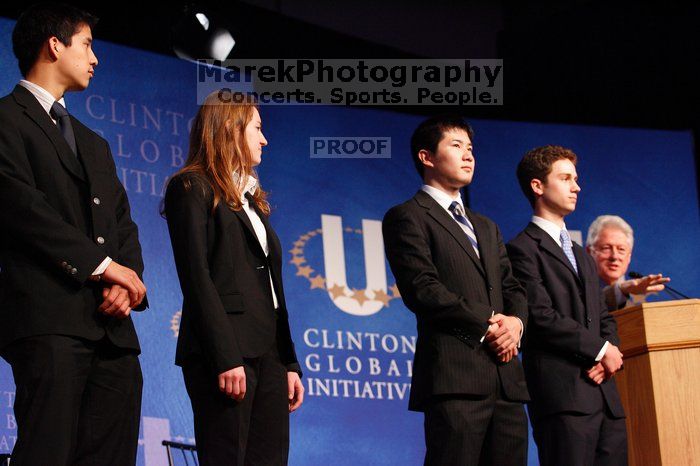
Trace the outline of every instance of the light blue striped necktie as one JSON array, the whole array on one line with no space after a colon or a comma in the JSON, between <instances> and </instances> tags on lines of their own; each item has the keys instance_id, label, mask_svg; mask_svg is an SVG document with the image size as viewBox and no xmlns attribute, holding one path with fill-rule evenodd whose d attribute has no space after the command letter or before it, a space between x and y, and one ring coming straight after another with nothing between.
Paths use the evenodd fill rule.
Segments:
<instances>
[{"instance_id":1,"label":"light blue striped necktie","mask_svg":"<svg viewBox=\"0 0 700 466\"><path fill-rule=\"evenodd\" d=\"M477 238L473 227L471 223L465 215L461 204L457 201L453 201L449 207L449 209L455 219L460 225L467 236L476 253L477 257L481 258L480 257Z\"/></svg>"},{"instance_id":2,"label":"light blue striped necktie","mask_svg":"<svg viewBox=\"0 0 700 466\"><path fill-rule=\"evenodd\" d=\"M577 274L578 273L577 264L573 251L571 238L567 230L562 228L560 235L560 239L563 250L566 256L570 262Z\"/></svg>"}]
</instances>

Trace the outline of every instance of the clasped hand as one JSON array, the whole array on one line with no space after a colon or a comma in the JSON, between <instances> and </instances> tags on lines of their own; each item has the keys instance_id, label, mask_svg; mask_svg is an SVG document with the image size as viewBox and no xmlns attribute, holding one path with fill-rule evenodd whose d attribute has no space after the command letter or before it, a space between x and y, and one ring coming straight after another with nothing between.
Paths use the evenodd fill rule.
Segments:
<instances>
[{"instance_id":1,"label":"clasped hand","mask_svg":"<svg viewBox=\"0 0 700 466\"><path fill-rule=\"evenodd\" d=\"M520 340L521 332L521 321L516 317L503 315L499 313L494 315L488 320L489 326L485 339L491 349L497 356L501 362L507 363L518 354L518 344Z\"/></svg>"},{"instance_id":2,"label":"clasped hand","mask_svg":"<svg viewBox=\"0 0 700 466\"><path fill-rule=\"evenodd\" d=\"M106 315L121 319L128 317L132 309L140 304L144 299L146 292L146 287L135 272L130 268L122 266L113 260L107 267L101 276L94 276L93 280L100 281L107 284L102 291L103 303L99 306L98 310Z\"/></svg>"},{"instance_id":3,"label":"clasped hand","mask_svg":"<svg viewBox=\"0 0 700 466\"><path fill-rule=\"evenodd\" d=\"M613 377L616 372L621 369L623 361L623 355L619 350L619 348L611 343L608 343L608 346L604 355L600 362L599 362L587 371L587 375L594 383L599 384Z\"/></svg>"}]
</instances>

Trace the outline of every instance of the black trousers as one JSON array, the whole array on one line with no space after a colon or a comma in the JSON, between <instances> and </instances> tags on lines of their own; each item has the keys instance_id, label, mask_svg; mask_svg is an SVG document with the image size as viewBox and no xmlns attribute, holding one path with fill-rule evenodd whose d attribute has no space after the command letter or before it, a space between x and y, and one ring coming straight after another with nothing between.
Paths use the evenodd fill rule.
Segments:
<instances>
[{"instance_id":1,"label":"black trousers","mask_svg":"<svg viewBox=\"0 0 700 466\"><path fill-rule=\"evenodd\" d=\"M480 466L484 465L503 466L525 466L527 462L527 451L528 443L527 420L523 404L504 399L501 394L495 394L486 397L470 396L452 396L436 397L426 406L424 426L427 451L424 466Z\"/></svg>"},{"instance_id":2,"label":"black trousers","mask_svg":"<svg viewBox=\"0 0 700 466\"><path fill-rule=\"evenodd\" d=\"M540 466L626 466L628 462L628 456L625 418L613 418L600 392L600 408L592 414L584 414L572 412L558 413L540 418L531 414L531 420L533 427L533 436L537 444Z\"/></svg>"},{"instance_id":3,"label":"black trousers","mask_svg":"<svg viewBox=\"0 0 700 466\"><path fill-rule=\"evenodd\" d=\"M246 393L244 399L238 402L222 393L218 386L218 377L202 362L193 362L182 367L185 384L192 405L198 458L200 466L282 466L287 464L289 445L289 411L286 367L282 365L277 348L274 344L272 349L260 357L243 360L246 377Z\"/></svg>"},{"instance_id":4,"label":"black trousers","mask_svg":"<svg viewBox=\"0 0 700 466\"><path fill-rule=\"evenodd\" d=\"M60 335L41 335L20 340L5 348L2 355L12 367L16 390L14 409L18 430L18 438L12 454L12 466L79 466L126 466L136 464L141 403L142 375L137 355L133 351L116 348L106 339L96 342Z\"/></svg>"}]
</instances>

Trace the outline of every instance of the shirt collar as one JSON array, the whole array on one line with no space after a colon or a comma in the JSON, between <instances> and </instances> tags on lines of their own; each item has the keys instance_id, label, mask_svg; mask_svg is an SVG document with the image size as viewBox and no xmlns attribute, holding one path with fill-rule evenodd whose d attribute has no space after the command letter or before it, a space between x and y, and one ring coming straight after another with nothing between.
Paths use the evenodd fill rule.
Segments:
<instances>
[{"instance_id":1,"label":"shirt collar","mask_svg":"<svg viewBox=\"0 0 700 466\"><path fill-rule=\"evenodd\" d=\"M434 187L427 185L422 185L421 190L425 192L429 195L444 209L448 211L451 204L455 201L459 203L463 211L465 211L463 203L460 195L458 194L456 198L453 198L443 191Z\"/></svg>"},{"instance_id":2,"label":"shirt collar","mask_svg":"<svg viewBox=\"0 0 700 466\"><path fill-rule=\"evenodd\" d=\"M51 108L56 101L60 103L66 109L65 99L62 97L57 101L52 94L42 87L32 82L25 80L21 80L19 84L33 94L47 113L50 114Z\"/></svg>"},{"instance_id":3,"label":"shirt collar","mask_svg":"<svg viewBox=\"0 0 700 466\"><path fill-rule=\"evenodd\" d=\"M550 221L538 216L533 216L530 221L542 229L560 246L561 246L561 241L560 237L562 230L566 230L566 225L562 228Z\"/></svg>"},{"instance_id":4,"label":"shirt collar","mask_svg":"<svg viewBox=\"0 0 700 466\"><path fill-rule=\"evenodd\" d=\"M233 172L233 179L236 184L241 188L241 202L247 202L245 195L249 194L253 195L256 191L258 186L258 180L252 176L248 176L245 182L245 184L242 182L240 174L237 172Z\"/></svg>"}]
</instances>

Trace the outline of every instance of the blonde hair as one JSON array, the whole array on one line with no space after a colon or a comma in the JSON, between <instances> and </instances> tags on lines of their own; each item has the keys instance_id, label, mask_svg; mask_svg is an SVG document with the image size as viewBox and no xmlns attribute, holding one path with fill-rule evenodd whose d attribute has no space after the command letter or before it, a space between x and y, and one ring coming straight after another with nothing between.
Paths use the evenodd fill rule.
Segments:
<instances>
[{"instance_id":1,"label":"blonde hair","mask_svg":"<svg viewBox=\"0 0 700 466\"><path fill-rule=\"evenodd\" d=\"M231 210L240 210L242 206L242 187L238 181L234 179L233 173L237 173L244 184L249 176L258 177L252 165L252 156L245 139L245 128L252 119L257 106L252 97L244 93L216 91L208 95L195 117L190 134L188 156L184 166L176 175L196 174L208 181L213 191L213 210L222 202ZM267 199L267 195L258 182L258 187L252 195L257 208L266 215L270 215L270 207ZM186 176L182 178L185 188L190 189L191 183Z\"/></svg>"}]
</instances>

